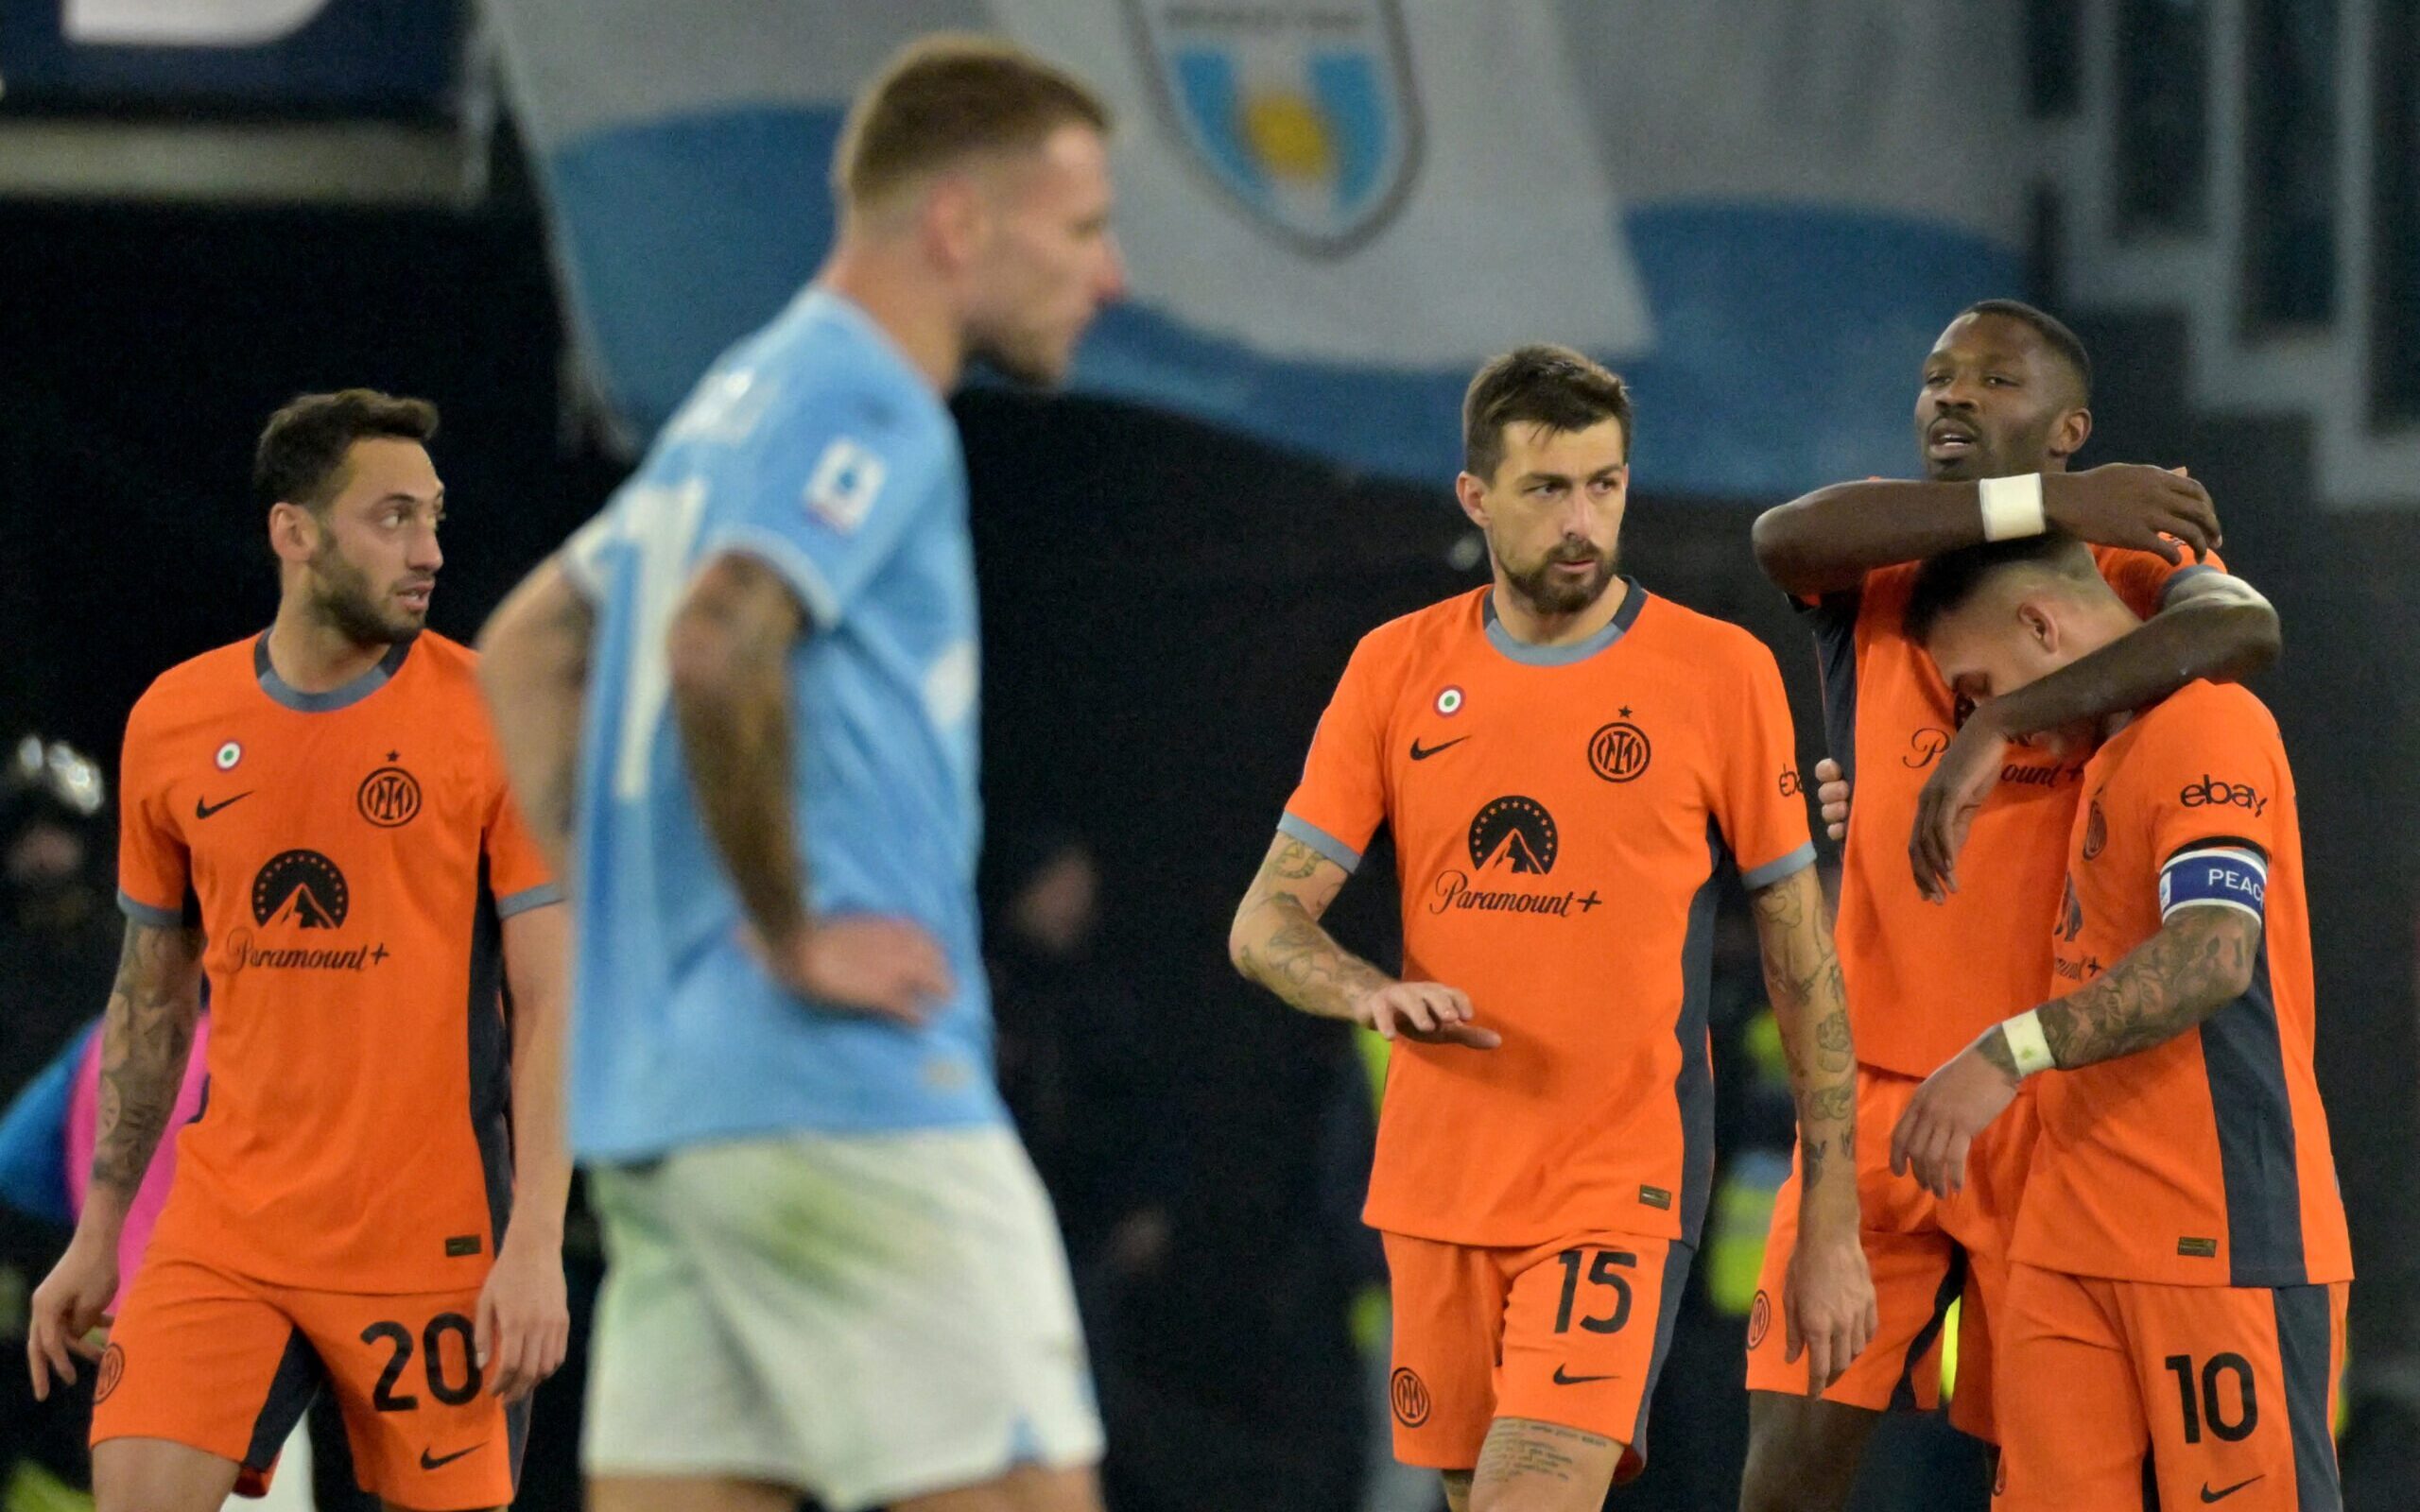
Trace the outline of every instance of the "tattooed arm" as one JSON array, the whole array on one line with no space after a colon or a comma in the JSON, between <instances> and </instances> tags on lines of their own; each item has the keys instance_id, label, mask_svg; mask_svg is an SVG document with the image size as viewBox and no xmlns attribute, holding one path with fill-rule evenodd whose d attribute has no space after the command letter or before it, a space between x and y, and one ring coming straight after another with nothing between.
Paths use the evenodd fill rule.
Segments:
<instances>
[{"instance_id":1,"label":"tattooed arm","mask_svg":"<svg viewBox=\"0 0 2420 1512\"><path fill-rule=\"evenodd\" d=\"M1754 891L1753 899L1767 987L1782 1039L1798 1115L1801 1194L1799 1243L1790 1260L1785 1311L1789 1360L1809 1355L1809 1392L1819 1392L1840 1375L1872 1337L1877 1323L1876 1305L1861 1244L1856 1153L1856 1067L1842 974L1827 920L1820 878L1811 865Z\"/></svg>"},{"instance_id":2,"label":"tattooed arm","mask_svg":"<svg viewBox=\"0 0 2420 1512\"><path fill-rule=\"evenodd\" d=\"M1485 1049L1501 1042L1494 1032L1472 1023L1472 1007L1465 993L1442 984L1398 982L1342 948L1319 922L1347 878L1343 868L1283 833L1276 837L1239 906L1231 928L1228 954L1239 971L1302 1012L1373 1027L1384 1036Z\"/></svg>"},{"instance_id":3,"label":"tattooed arm","mask_svg":"<svg viewBox=\"0 0 2420 1512\"><path fill-rule=\"evenodd\" d=\"M2091 985L2041 1006L2037 1017L2058 1068L2073 1069L2146 1050L2199 1025L2250 988L2261 941L2262 920L2238 908L2207 905L2177 908L2163 928ZM1985 1036L2006 1072L2016 1071L2003 1030Z\"/></svg>"},{"instance_id":4,"label":"tattooed arm","mask_svg":"<svg viewBox=\"0 0 2420 1512\"><path fill-rule=\"evenodd\" d=\"M128 1211L173 1113L184 1075L199 1008L200 962L204 941L199 930L130 920L104 1022L95 1147L87 1200L69 1248L32 1297L28 1330L28 1356L37 1398L46 1398L52 1371L70 1383L77 1379L71 1354L95 1355L84 1336L100 1322L118 1284L117 1247Z\"/></svg>"},{"instance_id":5,"label":"tattooed arm","mask_svg":"<svg viewBox=\"0 0 2420 1512\"><path fill-rule=\"evenodd\" d=\"M2249 988L2263 932L2260 919L2239 909L2217 906L2178 907L2156 935L2131 952L2093 983L2033 1011L2056 1068L2071 1070L2150 1049L2195 1027ZM1925 1081L1893 1136L1893 1171L1910 1170L1930 1189L1945 1194L1962 1186L1964 1160L1972 1140L2013 1100L2022 1076L2005 1024L1996 1024Z\"/></svg>"},{"instance_id":6,"label":"tattooed arm","mask_svg":"<svg viewBox=\"0 0 2420 1512\"><path fill-rule=\"evenodd\" d=\"M804 610L775 569L751 556L726 554L710 561L692 583L672 620L667 644L671 701L697 814L730 879L752 938L778 982L825 1005L913 1022L954 988L943 953L925 929L905 919L862 917L821 922L810 917L806 877L793 797L795 728L804 712L794 707L786 666L793 647L808 628Z\"/></svg>"},{"instance_id":7,"label":"tattooed arm","mask_svg":"<svg viewBox=\"0 0 2420 1512\"><path fill-rule=\"evenodd\" d=\"M479 679L501 755L517 802L554 876L567 887L571 877L568 853L575 804L577 762L595 622L592 607L572 581L558 556L543 563L502 603L479 634Z\"/></svg>"}]
</instances>

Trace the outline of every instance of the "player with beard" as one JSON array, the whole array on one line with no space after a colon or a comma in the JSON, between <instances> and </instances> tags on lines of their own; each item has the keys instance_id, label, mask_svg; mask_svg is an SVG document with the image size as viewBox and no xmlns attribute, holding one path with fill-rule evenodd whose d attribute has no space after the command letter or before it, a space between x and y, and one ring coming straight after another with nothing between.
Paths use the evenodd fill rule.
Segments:
<instances>
[{"instance_id":1,"label":"player with beard","mask_svg":"<svg viewBox=\"0 0 2420 1512\"><path fill-rule=\"evenodd\" d=\"M1858 1176L1881 1323L1873 1349L1818 1400L1805 1398L1779 1344L1789 1313L1782 1268L1801 1205L1795 1176L1778 1194L1764 1277L1748 1330L1751 1435L1742 1512L1825 1512L1845 1506L1866 1442L1883 1410L1936 1406L1945 1313L1962 1296L1953 1424L1996 1443L1992 1349L2034 1126L2027 1097L1978 1142L1960 1190L1940 1197L1888 1169L1889 1133L1921 1081L1987 1028L2038 1001L2084 752L2017 741L2157 700L2198 678L2241 678L2274 658L2278 626L2265 599L2220 569L2218 521L2205 491L2177 472L2119 464L2067 471L2091 432L2089 358L2073 333L2047 313L2012 301L1983 301L1958 315L1924 359L1914 415L1926 479L1838 484L1765 513L1754 528L1759 565L1811 614L1824 686L1828 746L1857 787L1847 824L1838 936L1858 1050ZM1979 709L1954 696L1901 622L1923 558L1982 541L2039 534L2052 526L2085 539L2110 586L2147 622L2142 629Z\"/></svg>"},{"instance_id":2,"label":"player with beard","mask_svg":"<svg viewBox=\"0 0 2420 1512\"><path fill-rule=\"evenodd\" d=\"M1395 1303L1392 1404L1398 1458L1441 1470L1454 1512L1512 1508L1595 1512L1611 1485L1644 1467L1648 1410L1705 1212L1713 1153L1705 1012L1719 874L1735 865L1753 900L1768 983L1789 1056L1810 1181L1806 1224L1788 1264L1793 1358L1814 1390L1849 1366L1873 1331L1873 1295L1857 1232L1853 1045L1799 787L1790 719L1772 656L1748 633L1653 595L1616 567L1630 480L1631 405L1620 379L1568 349L1533 345L1487 363L1467 392L1459 503L1490 543L1493 583L1388 624L1361 640L1314 737L1305 774L1233 924L1229 952L1239 970L1301 1011L1373 1027L1393 1042L1365 1220L1383 1233ZM1396 976L1347 953L1319 922L1381 823L1392 831L1402 891L1405 960Z\"/></svg>"},{"instance_id":3,"label":"player with beard","mask_svg":"<svg viewBox=\"0 0 2420 1512\"><path fill-rule=\"evenodd\" d=\"M1109 219L1108 112L1080 80L992 40L938 36L909 45L856 100L835 158L842 224L826 264L789 307L722 356L609 506L514 593L482 637L498 733L544 842L562 855L578 824L579 1027L573 1043L574 1130L613 1259L599 1310L584 1453L596 1512L789 1512L804 1491L837 1512L1080 1512L1098 1507L1098 1426L1058 1227L995 1086L977 911L979 644L964 466L945 397L971 360L1040 383L1063 376L1080 333L1123 278Z\"/></svg>"},{"instance_id":4,"label":"player with beard","mask_svg":"<svg viewBox=\"0 0 2420 1512\"><path fill-rule=\"evenodd\" d=\"M559 1114L567 933L544 863L512 809L467 649L424 628L438 570L444 493L426 449L438 418L425 402L349 390L300 398L273 416L259 441L253 476L282 582L278 614L266 632L190 660L160 677L130 712L122 753L119 902L128 926L106 1018L97 1139L86 1205L69 1249L33 1297L28 1353L37 1395L95 1361L94 1475L98 1512L208 1512L236 1489L260 1495L286 1436L318 1390L332 1390L342 1411L359 1482L392 1507L499 1508L513 1497L529 1389L562 1361L569 1332L560 1246L569 1171ZM86 1341L116 1292L118 1234L178 1097L206 972L213 1010L206 1111L179 1133L178 1177L104 1350Z\"/></svg>"}]
</instances>

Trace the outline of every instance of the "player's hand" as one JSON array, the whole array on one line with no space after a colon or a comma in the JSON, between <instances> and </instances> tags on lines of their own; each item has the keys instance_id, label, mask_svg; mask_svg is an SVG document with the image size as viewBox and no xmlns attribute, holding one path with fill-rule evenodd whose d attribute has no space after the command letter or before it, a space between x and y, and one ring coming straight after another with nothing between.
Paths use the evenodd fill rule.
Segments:
<instances>
[{"instance_id":1,"label":"player's hand","mask_svg":"<svg viewBox=\"0 0 2420 1512\"><path fill-rule=\"evenodd\" d=\"M1819 1396L1838 1379L1878 1332L1878 1305L1854 1217L1824 1228L1803 1226L1785 1278L1786 1363L1795 1364L1804 1352L1808 1364L1807 1395Z\"/></svg>"},{"instance_id":2,"label":"player's hand","mask_svg":"<svg viewBox=\"0 0 2420 1512\"><path fill-rule=\"evenodd\" d=\"M1817 762L1814 771L1819 784L1817 791L1820 815L1827 834L1835 843L1844 840L1848 815L1851 787L1837 761L1825 756Z\"/></svg>"},{"instance_id":3,"label":"player's hand","mask_svg":"<svg viewBox=\"0 0 2420 1512\"><path fill-rule=\"evenodd\" d=\"M1360 1022L1391 1041L1398 1038L1424 1043L1457 1045L1478 1050L1494 1049L1502 1043L1500 1034L1473 1022L1474 1009L1466 994L1456 988L1436 983L1400 982L1373 990L1357 1005Z\"/></svg>"},{"instance_id":4,"label":"player's hand","mask_svg":"<svg viewBox=\"0 0 2420 1512\"><path fill-rule=\"evenodd\" d=\"M812 923L773 951L755 946L778 981L794 992L828 1005L913 1025L921 1023L931 1004L948 997L955 988L943 950L926 930L910 920L873 916L841 916Z\"/></svg>"},{"instance_id":5,"label":"player's hand","mask_svg":"<svg viewBox=\"0 0 2420 1512\"><path fill-rule=\"evenodd\" d=\"M567 1353L569 1327L566 1289L559 1238L551 1244L522 1236L528 1231L519 1226L510 1228L477 1300L474 1327L474 1349L490 1393L509 1404L525 1397L562 1365Z\"/></svg>"},{"instance_id":6,"label":"player's hand","mask_svg":"<svg viewBox=\"0 0 2420 1512\"><path fill-rule=\"evenodd\" d=\"M87 1336L110 1321L106 1311L116 1291L119 1278L114 1242L79 1230L63 1255L31 1297L26 1347L35 1399L46 1401L54 1375L64 1385L78 1380L73 1356L97 1361L102 1348Z\"/></svg>"},{"instance_id":7,"label":"player's hand","mask_svg":"<svg viewBox=\"0 0 2420 1512\"><path fill-rule=\"evenodd\" d=\"M1923 897L1937 903L1957 890L1955 865L1974 818L2000 776L2010 741L1990 717L1987 705L1977 708L1942 752L1934 769L1918 794L1916 816L1909 840L1909 854L1916 888Z\"/></svg>"},{"instance_id":8,"label":"player's hand","mask_svg":"<svg viewBox=\"0 0 2420 1512\"><path fill-rule=\"evenodd\" d=\"M2152 551L2174 564L2183 560L2179 541L2204 557L2223 542L2215 507L2205 490L2182 471L2136 464L2112 463L2077 472L2043 474L2043 502L2046 520L2090 542Z\"/></svg>"},{"instance_id":9,"label":"player's hand","mask_svg":"<svg viewBox=\"0 0 2420 1512\"><path fill-rule=\"evenodd\" d=\"M2006 1108L2017 1093L2020 1077L1992 1061L1972 1044L1929 1075L1918 1089L1892 1133L1891 1166L1894 1175L1910 1174L1936 1196L1946 1197L1963 1189L1967 1156L1974 1139ZM1986 1034L1999 1034L1996 1025Z\"/></svg>"}]
</instances>

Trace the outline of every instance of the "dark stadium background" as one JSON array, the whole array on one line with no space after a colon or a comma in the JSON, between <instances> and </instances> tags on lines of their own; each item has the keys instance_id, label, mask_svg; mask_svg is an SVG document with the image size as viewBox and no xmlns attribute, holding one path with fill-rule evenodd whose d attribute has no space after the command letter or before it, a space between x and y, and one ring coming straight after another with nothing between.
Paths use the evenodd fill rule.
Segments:
<instances>
[{"instance_id":1,"label":"dark stadium background","mask_svg":"<svg viewBox=\"0 0 2420 1512\"><path fill-rule=\"evenodd\" d=\"M1035 835L1080 835L1100 861L1105 915L1081 1084L1103 1090L1071 1157L1116 1211L1153 1207L1167 1218L1154 1262L1118 1282L1106 1380L1118 1507L1352 1507L1367 1424L1345 1316L1373 1263L1350 1218L1367 1101L1350 1040L1254 996L1223 959L1223 924L1298 767L1302 747L1354 639L1369 626L1479 579L1445 484L1374 480L1179 419L1106 401L977 389L958 402L976 496L987 635L986 780L992 835L1011 853ZM296 391L363 384L436 400L450 511L434 627L467 640L507 586L602 501L624 469L571 390L544 227L509 136L495 143L490 192L460 208L139 202L112 193L8 192L0 210L0 737L39 730L113 765L124 712L157 670L265 624L274 585L245 472L260 419ZM2324 509L2313 416L2203 412L2183 378L2194 357L2181 316L2073 307L2054 252L2061 186L2030 185L2036 232L2025 288L2005 289L2069 314L2100 363L2099 428L2084 459L2187 463L2221 506L2229 562L2273 598L2285 623L2285 659L2256 685L2282 724L2300 783L2322 1004L2320 1056L2358 1256L2346 1473L2351 1505L2410 1507L2420 1406L2420 1112L2414 954L2420 864L2420 478L2394 507ZM1637 437L1637 494L1623 550L1650 590L1749 625L1773 646L1790 681L1806 760L1817 756L1812 658L1802 631L1749 559L1747 523L1774 497L1680 497L1658 487L1658 435ZM2418 28L2390 29L2377 147L2401 239L2381 238L2379 285L2343 300L2380 323L2377 384L2335 403L2390 410L2420 388L2420 223ZM1617 1507L1727 1506L1742 1425L1735 1324L1694 1317L1659 1398L1655 1469ZM1862 1506L1980 1506L1970 1459L1944 1435L1905 1425ZM577 1370L547 1388L527 1506L566 1506ZM1366 941L1390 932L1384 886L1348 893L1345 928ZM2206 7L2131 7L2147 41ZM2293 237L2267 274L2293 302ZM2044 27L2073 8L2037 0L2027 10ZM2061 87L2036 58L2036 105ZM1885 1470L1935 1460L1888 1491Z\"/></svg>"}]
</instances>

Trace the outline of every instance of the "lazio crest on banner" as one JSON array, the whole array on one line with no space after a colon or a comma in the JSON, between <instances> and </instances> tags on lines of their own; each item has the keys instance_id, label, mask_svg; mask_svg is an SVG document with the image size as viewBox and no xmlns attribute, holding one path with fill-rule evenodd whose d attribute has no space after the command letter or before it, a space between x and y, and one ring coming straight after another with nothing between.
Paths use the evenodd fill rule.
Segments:
<instances>
[{"instance_id":1,"label":"lazio crest on banner","mask_svg":"<svg viewBox=\"0 0 2420 1512\"><path fill-rule=\"evenodd\" d=\"M1127 0L1156 84L1157 102L1175 130L1196 150L1198 166L1270 232L1312 256L1342 256L1380 230L1400 209L1422 163L1423 124L1403 21L1394 0L1334 0L1305 8L1204 3L1201 0Z\"/></svg>"}]
</instances>

